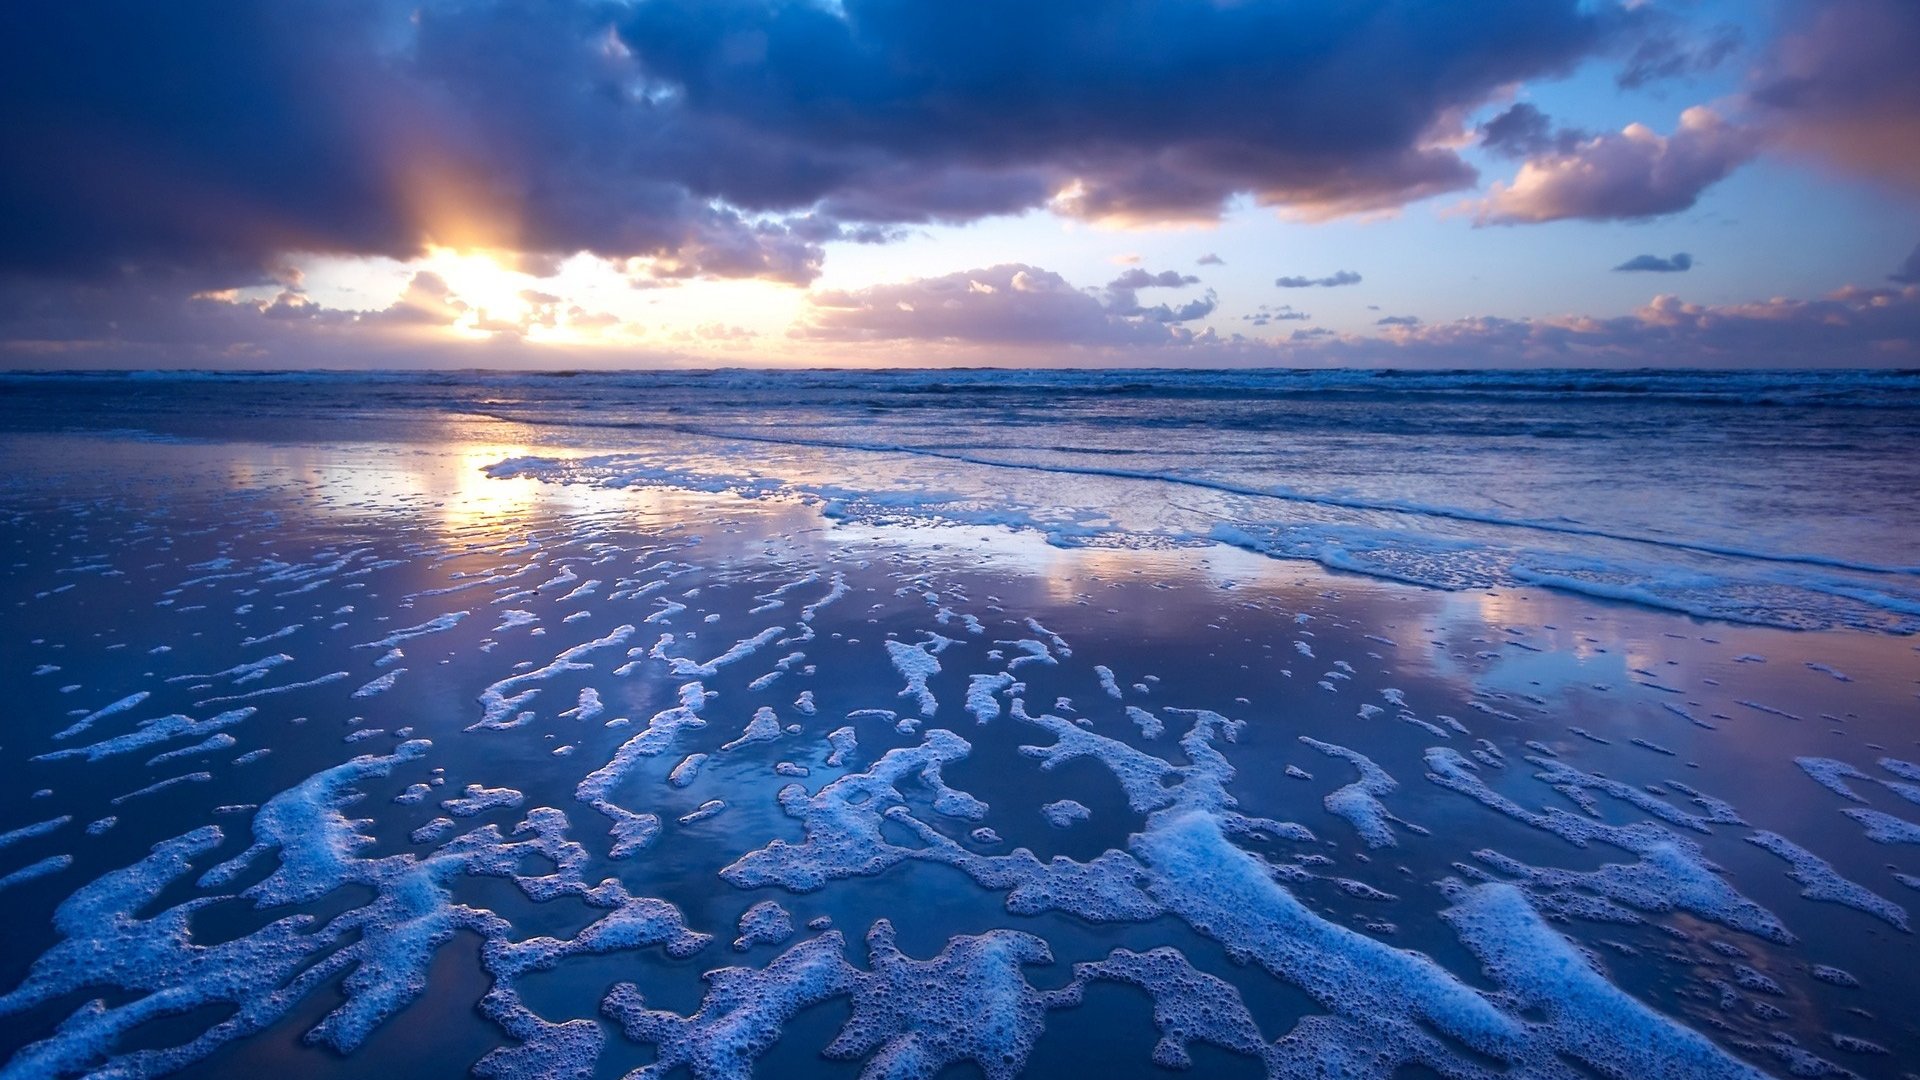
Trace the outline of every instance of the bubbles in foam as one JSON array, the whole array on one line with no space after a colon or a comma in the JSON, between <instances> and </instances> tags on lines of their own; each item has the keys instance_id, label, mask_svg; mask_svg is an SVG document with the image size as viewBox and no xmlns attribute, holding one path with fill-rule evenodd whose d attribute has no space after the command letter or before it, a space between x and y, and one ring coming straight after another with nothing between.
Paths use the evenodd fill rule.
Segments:
<instances>
[{"instance_id":1,"label":"bubbles in foam","mask_svg":"<svg viewBox=\"0 0 1920 1080\"><path fill-rule=\"evenodd\" d=\"M1834 902L1873 915L1904 932L1909 932L1907 913L1904 908L1843 877L1829 863L1777 833L1762 830L1746 839L1790 863L1788 875L1803 886L1802 895L1812 899Z\"/></svg>"},{"instance_id":2,"label":"bubbles in foam","mask_svg":"<svg viewBox=\"0 0 1920 1080\"><path fill-rule=\"evenodd\" d=\"M1398 845L1390 823L1398 822L1420 832L1425 831L1401 820L1387 810L1378 798L1397 789L1399 785L1393 778L1366 756L1347 748L1301 736L1300 741L1322 753L1348 761L1360 772L1360 779L1328 794L1323 802L1329 812L1348 821L1371 849Z\"/></svg>"},{"instance_id":3,"label":"bubbles in foam","mask_svg":"<svg viewBox=\"0 0 1920 1080\"><path fill-rule=\"evenodd\" d=\"M1091 816L1091 810L1079 802L1069 799L1063 799L1041 806L1040 811L1050 824L1057 828L1067 828L1079 821L1084 820Z\"/></svg>"},{"instance_id":4,"label":"bubbles in foam","mask_svg":"<svg viewBox=\"0 0 1920 1080\"><path fill-rule=\"evenodd\" d=\"M733 941L733 947L738 951L745 951L754 945L764 943L779 944L793 936L794 928L790 915L778 903L765 899L754 904L741 916L738 926L740 935Z\"/></svg>"},{"instance_id":5,"label":"bubbles in foam","mask_svg":"<svg viewBox=\"0 0 1920 1080\"><path fill-rule=\"evenodd\" d=\"M926 632L927 641L912 644L890 639L885 643L890 658L895 668L906 679L907 685L898 696L914 698L922 717L932 717L937 709L937 702L927 686L927 680L942 669L936 655L958 642L935 633Z\"/></svg>"}]
</instances>

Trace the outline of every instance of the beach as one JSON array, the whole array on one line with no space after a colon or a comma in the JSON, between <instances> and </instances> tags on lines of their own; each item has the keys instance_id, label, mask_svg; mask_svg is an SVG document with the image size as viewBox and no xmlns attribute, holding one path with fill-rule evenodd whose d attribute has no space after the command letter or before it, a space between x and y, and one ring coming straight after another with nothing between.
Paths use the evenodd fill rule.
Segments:
<instances>
[{"instance_id":1,"label":"beach","mask_svg":"<svg viewBox=\"0 0 1920 1080\"><path fill-rule=\"evenodd\" d=\"M1163 1075L1280 1076L1422 1067L1444 1075L1897 1075L1920 1051L1911 909L1919 883L1920 379L1910 374L1087 372L670 372L655 375L7 375L0 427L0 652L12 694L1 811L0 1075L294 1075L701 1076Z\"/></svg>"}]
</instances>

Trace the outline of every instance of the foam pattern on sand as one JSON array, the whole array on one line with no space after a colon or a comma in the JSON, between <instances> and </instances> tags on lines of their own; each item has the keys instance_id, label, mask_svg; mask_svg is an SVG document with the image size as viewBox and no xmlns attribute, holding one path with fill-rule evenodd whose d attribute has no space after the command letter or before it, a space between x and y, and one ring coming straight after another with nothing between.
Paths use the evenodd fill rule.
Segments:
<instances>
[{"instance_id":1,"label":"foam pattern on sand","mask_svg":"<svg viewBox=\"0 0 1920 1080\"><path fill-rule=\"evenodd\" d=\"M1303 736L1300 741L1324 754L1348 761L1360 772L1360 779L1328 794L1323 801L1327 811L1348 821L1370 848L1392 847L1397 844L1391 825L1399 820L1386 809L1379 798L1399 788L1397 781L1364 755L1350 749Z\"/></svg>"},{"instance_id":2,"label":"foam pattern on sand","mask_svg":"<svg viewBox=\"0 0 1920 1080\"><path fill-rule=\"evenodd\" d=\"M1693 768L1762 725L1815 724L1806 703L1617 657L1582 690L1578 732L1538 682L1560 627L1506 622L1454 640L1412 616L1373 626L1327 594L1260 592L1227 561L1207 579L1131 573L1094 580L954 569L949 556L879 535L825 552L782 501L796 486L741 471L691 518L542 510L507 527L407 503L422 523L395 539L373 517L303 537L244 500L223 506L228 532L148 529L123 559L73 542L80 584L34 603L105 605L123 587L169 626L117 660L117 622L90 640L21 644L36 711L0 752L17 777L0 828L0 888L20 912L19 981L0 990L0 1028L16 1029L0 1077L161 1076L298 1019L301 1045L353 1056L458 980L437 965L478 955L474 1014L494 1038L454 1067L488 1077L748 1077L818 1053L871 1077L1018 1076L1064 1010L1104 1009L1124 994L1148 1065L1202 1069L1225 1053L1270 1076L1736 1077L1829 1067L1816 1048L1868 1073L1909 1046L1898 1026L1830 1004L1900 990L1869 957L1834 952L1825 922L1903 943L1908 912L1881 892L1920 880L1909 801L1920 769L1879 749L1777 755L1772 761L1847 840L1874 841L1872 863L1795 817ZM1465 539L1392 552L1379 536L1328 523L1225 538L1413 579L1444 574L1477 588L1515 576L1590 592L1630 588L1615 568L1474 559ZM1840 701L1818 726L1855 724L1869 668L1835 655L1852 676L1775 663ZM522 463L498 470L607 483L613 463ZM841 501L850 527L885 528L867 491ZM1094 544L1103 526L1050 521L1054 536ZM793 1037L817 1029L830 1001L839 1028L808 1047ZM1344 508L1385 518L1428 511L1385 505Z\"/></svg>"}]
</instances>

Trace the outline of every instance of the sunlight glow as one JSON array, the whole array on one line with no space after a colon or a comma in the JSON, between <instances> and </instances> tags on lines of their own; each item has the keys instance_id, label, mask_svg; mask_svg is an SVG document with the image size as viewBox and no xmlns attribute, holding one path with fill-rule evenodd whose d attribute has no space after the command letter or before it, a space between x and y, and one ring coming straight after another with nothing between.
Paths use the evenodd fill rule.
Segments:
<instances>
[{"instance_id":1,"label":"sunlight glow","mask_svg":"<svg viewBox=\"0 0 1920 1080\"><path fill-rule=\"evenodd\" d=\"M511 328L518 333L533 313L531 303L524 294L534 291L535 279L503 264L502 256L494 252L481 250L465 251L434 247L420 264L422 269L438 275L469 309L452 324L455 332L467 337L485 337L498 330Z\"/></svg>"},{"instance_id":2,"label":"sunlight glow","mask_svg":"<svg viewBox=\"0 0 1920 1080\"><path fill-rule=\"evenodd\" d=\"M506 338L590 357L597 352L626 355L633 349L671 350L682 354L739 360L777 359L789 350L788 333L805 312L808 292L791 284L760 279L695 279L662 281L651 274L647 265L608 259L584 252L558 259L495 246L470 247L431 244L423 254L410 260L307 254L289 259L299 272L301 295L322 308L349 312L370 321L388 317L386 334L479 343ZM231 303L263 304L275 299L280 285L207 297ZM404 325L394 325L394 314L402 314Z\"/></svg>"}]
</instances>

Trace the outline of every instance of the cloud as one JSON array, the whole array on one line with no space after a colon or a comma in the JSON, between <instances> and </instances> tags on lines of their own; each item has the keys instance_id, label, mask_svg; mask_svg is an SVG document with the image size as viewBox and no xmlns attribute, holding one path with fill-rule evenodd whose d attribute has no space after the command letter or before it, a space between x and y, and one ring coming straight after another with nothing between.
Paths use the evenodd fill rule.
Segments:
<instances>
[{"instance_id":1,"label":"cloud","mask_svg":"<svg viewBox=\"0 0 1920 1080\"><path fill-rule=\"evenodd\" d=\"M712 342L735 348L745 346L759 336L756 332L740 326L715 322L706 322L687 330L675 332L672 336L674 340L681 342Z\"/></svg>"},{"instance_id":2,"label":"cloud","mask_svg":"<svg viewBox=\"0 0 1920 1080\"><path fill-rule=\"evenodd\" d=\"M1201 281L1197 276L1184 274L1171 270L1156 273L1135 267L1125 271L1106 286L1109 291L1120 290L1133 290L1155 287L1178 287L1197 284Z\"/></svg>"},{"instance_id":3,"label":"cloud","mask_svg":"<svg viewBox=\"0 0 1920 1080\"><path fill-rule=\"evenodd\" d=\"M1284 276L1276 279L1275 285L1282 288L1337 287L1356 284L1362 281L1362 275L1354 271L1341 270L1329 276L1317 278L1310 278L1303 276Z\"/></svg>"},{"instance_id":4,"label":"cloud","mask_svg":"<svg viewBox=\"0 0 1920 1080\"><path fill-rule=\"evenodd\" d=\"M751 277L803 282L818 274L822 238L771 215L711 197L690 173L703 168L749 177L760 162L726 159L713 134L675 133L680 120L630 99L639 72L608 35L616 10L597 3L404 5L293 0L285 4L225 6L114 3L86 10L57 5L20 12L0 45L0 92L9 120L9 165L0 184L0 272L104 276L125 267L216 273L231 285L249 285L289 252L412 258L431 244L518 250L538 260L588 250L614 257L666 259L669 275Z\"/></svg>"},{"instance_id":5,"label":"cloud","mask_svg":"<svg viewBox=\"0 0 1920 1080\"><path fill-rule=\"evenodd\" d=\"M1638 255L1612 268L1615 272L1656 272L1667 273L1689 271L1693 265L1693 258L1689 253L1681 252L1665 258L1650 254Z\"/></svg>"},{"instance_id":6,"label":"cloud","mask_svg":"<svg viewBox=\"0 0 1920 1080\"><path fill-rule=\"evenodd\" d=\"M1479 224L1519 224L1571 219L1603 221L1645 219L1690 209L1704 190L1753 157L1761 147L1760 133L1731 123L1705 105L1685 109L1673 134L1664 136L1637 122L1616 133L1598 134L1563 152L1554 148L1527 160L1511 183L1494 183L1488 196L1476 205Z\"/></svg>"},{"instance_id":7,"label":"cloud","mask_svg":"<svg viewBox=\"0 0 1920 1080\"><path fill-rule=\"evenodd\" d=\"M808 284L819 275L824 253L819 243L799 236L785 223L752 221L732 211L707 207L690 213L687 231L673 244L634 258L636 274L663 280L682 280L701 277L759 278L799 285Z\"/></svg>"},{"instance_id":8,"label":"cloud","mask_svg":"<svg viewBox=\"0 0 1920 1080\"><path fill-rule=\"evenodd\" d=\"M529 288L501 300L504 309L480 311L481 304L432 271L415 272L391 299L366 308L334 308L303 291L298 282L264 289L201 288L201 279L177 270L125 269L110 279L0 276L0 367L169 368L435 368L580 366L616 358L622 366L698 362L698 354L671 352L640 339L644 329L615 315L556 300L551 293Z\"/></svg>"},{"instance_id":9,"label":"cloud","mask_svg":"<svg viewBox=\"0 0 1920 1080\"><path fill-rule=\"evenodd\" d=\"M1615 78L1616 85L1627 90L1638 89L1659 81L1692 78L1712 72L1740 50L1744 43L1744 36L1737 25L1723 24L1697 32L1689 32L1676 24L1662 19L1663 24L1648 30L1639 40Z\"/></svg>"},{"instance_id":10,"label":"cloud","mask_svg":"<svg viewBox=\"0 0 1920 1080\"><path fill-rule=\"evenodd\" d=\"M471 308L468 304L454 295L451 289L438 274L422 270L414 275L399 299L386 309L367 316L370 321L414 325L445 326L455 322Z\"/></svg>"},{"instance_id":11,"label":"cloud","mask_svg":"<svg viewBox=\"0 0 1920 1080\"><path fill-rule=\"evenodd\" d=\"M621 321L610 314L591 313L555 294L529 288L517 292L518 304L505 311L489 310L461 295L438 273L418 270L392 304L380 309L354 310L326 307L294 286L283 289L269 298L249 298L232 292L195 298L202 305L224 305L239 313L251 308L268 321L354 335L357 340L377 347L384 334L408 336L410 331L440 330L457 325L473 333L521 338L540 328L551 330L564 326L575 332L605 331L621 327Z\"/></svg>"},{"instance_id":12,"label":"cloud","mask_svg":"<svg viewBox=\"0 0 1920 1080\"><path fill-rule=\"evenodd\" d=\"M1875 288L1850 286L1813 299L1780 298L1745 304L1705 305L1663 295L1628 315L1516 319L1477 316L1440 323L1390 323L1376 332L1350 333L1309 326L1270 340L1117 314L1103 289L1076 289L1058 274L1020 263L953 275L810 296L802 319L788 333L815 363L868 365L1322 366L1489 368L1532 367L1920 367L1920 284ZM0 280L0 368L48 366L258 368L262 365L410 369L439 367L558 368L711 365L720 354L730 363L781 363L783 353L723 322L693 327L681 342L668 327L644 336L639 327L573 305L551 309L571 338L540 338L549 311L540 298L490 332L474 325L467 301L430 276L417 276L391 307L366 313L328 309L289 286L248 297L228 289L191 295L187 277L148 278L107 290L94 283ZM1270 322L1303 318L1285 306L1264 309ZM456 317L469 337L450 335L438 320Z\"/></svg>"},{"instance_id":13,"label":"cloud","mask_svg":"<svg viewBox=\"0 0 1920 1080\"><path fill-rule=\"evenodd\" d=\"M1247 322L1256 327L1264 327L1274 322L1285 321L1309 321L1312 317L1310 313L1299 311L1290 305L1273 306L1262 303L1253 313L1240 316L1241 321Z\"/></svg>"},{"instance_id":14,"label":"cloud","mask_svg":"<svg viewBox=\"0 0 1920 1080\"><path fill-rule=\"evenodd\" d=\"M1482 148L1503 157L1521 159L1550 152L1565 154L1572 153L1579 143L1591 136L1575 129L1554 130L1550 117L1532 104L1519 101L1478 128Z\"/></svg>"},{"instance_id":15,"label":"cloud","mask_svg":"<svg viewBox=\"0 0 1920 1080\"><path fill-rule=\"evenodd\" d=\"M999 333L982 348L946 354L943 362L1011 362L1285 366L1498 367L1785 367L1914 366L1920 363L1920 284L1896 288L1846 287L1815 299L1779 298L1745 304L1705 305L1662 294L1629 314L1606 317L1575 315L1535 319L1475 317L1430 324L1411 316L1384 316L1379 334L1342 333L1323 327L1302 328L1276 340L1185 333L1164 327L1119 328L1114 317L1098 318L1098 304L1051 274L1045 294L1065 310L1075 297L1072 318L1055 318L1044 333ZM939 319L914 321L915 313L865 340L963 341L963 330L942 333ZM924 287L942 281L938 294L957 291L949 279L930 279L902 293L876 292L859 303L860 319L892 320L886 304L908 294L919 300L936 291ZM993 347L1022 344L1044 347L1011 355ZM1010 268L953 276L974 278ZM1024 266L1015 273L1047 274Z\"/></svg>"},{"instance_id":16,"label":"cloud","mask_svg":"<svg viewBox=\"0 0 1920 1080\"><path fill-rule=\"evenodd\" d=\"M1855 176L1862 176L1902 192L1920 192L1920 62L1920 5L1907 0L1820 0L1788 7L1794 21L1769 51L1748 99L1783 149Z\"/></svg>"},{"instance_id":17,"label":"cloud","mask_svg":"<svg viewBox=\"0 0 1920 1080\"><path fill-rule=\"evenodd\" d=\"M805 323L795 331L798 336L818 341L864 342L910 340L995 345L1018 344L1122 345L1161 344L1190 339L1191 333L1175 325L1212 311L1211 296L1174 310L1162 305L1146 309L1137 302L1136 289L1193 285L1198 279L1171 271L1154 274L1136 267L1106 286L1107 301L1075 288L1057 273L1025 264L1010 263L969 271L856 290L813 293Z\"/></svg>"},{"instance_id":18,"label":"cloud","mask_svg":"<svg viewBox=\"0 0 1920 1080\"><path fill-rule=\"evenodd\" d=\"M783 223L790 234L797 239L815 244L838 241L866 245L877 245L891 243L904 239L911 233L909 229L879 224L850 224L830 219L818 214L809 214L785 219Z\"/></svg>"},{"instance_id":19,"label":"cloud","mask_svg":"<svg viewBox=\"0 0 1920 1080\"><path fill-rule=\"evenodd\" d=\"M1913 251L1909 254L1901 266L1888 275L1888 279L1897 283L1912 285L1920 285L1920 244L1917 244Z\"/></svg>"},{"instance_id":20,"label":"cloud","mask_svg":"<svg viewBox=\"0 0 1920 1080\"><path fill-rule=\"evenodd\" d=\"M979 193L990 176L1021 186L1039 181L1054 208L1077 217L1122 221L1212 219L1234 193L1268 204L1330 214L1385 207L1473 182L1472 169L1429 136L1450 111L1479 104L1513 81L1568 67L1607 42L1612 23L1575 0L1491 0L1466 17L1409 0L1389 0L1363 15L1334 0L1253 2L1171 8L1150 4L1024 5L1004 1L932 6L900 0L856 0L836 5L658 0L633 8L620 33L649 73L675 89L691 113L830 160L836 207L892 206L890 213L952 214L951 205L927 195ZM960 172L969 182L902 193L900 181L921 183Z\"/></svg>"},{"instance_id":21,"label":"cloud","mask_svg":"<svg viewBox=\"0 0 1920 1080\"><path fill-rule=\"evenodd\" d=\"M1427 366L1496 367L1659 366L1734 367L1793 367L1912 366L1920 362L1920 286L1889 289L1848 287L1814 300L1782 298L1747 304L1701 305L1663 294L1631 314L1606 318L1575 316L1535 320L1480 317L1414 327L1384 339L1348 336L1321 344L1320 362Z\"/></svg>"},{"instance_id":22,"label":"cloud","mask_svg":"<svg viewBox=\"0 0 1920 1080\"><path fill-rule=\"evenodd\" d=\"M1196 261L1196 265L1208 266L1211 265L1224 265L1226 261L1218 255L1213 253L1208 253L1200 256Z\"/></svg>"},{"instance_id":23,"label":"cloud","mask_svg":"<svg viewBox=\"0 0 1920 1080\"><path fill-rule=\"evenodd\" d=\"M1439 137L1448 119L1529 78L1562 74L1609 43L1613 23L1581 0L1488 0L1468 16L1414 0L1384 0L1363 13L1338 0L1264 0L1197 6L766 0L330 3L319 0L217 7L111 1L102 5L32 4L12 13L0 50L0 101L8 118L8 167L0 172L0 271L108 276L127 265L215 271L230 286L250 283L288 252L412 257L429 244L660 260L663 275L813 279L827 243L886 240L888 227L969 220L1045 207L1088 219L1128 222L1214 219L1235 196L1309 217L1376 211L1475 183L1474 170Z\"/></svg>"},{"instance_id":24,"label":"cloud","mask_svg":"<svg viewBox=\"0 0 1920 1080\"><path fill-rule=\"evenodd\" d=\"M1476 317L1431 324L1406 314L1379 318L1379 333L1348 333L1308 326L1277 339L1226 336L1122 316L1087 291L1075 289L1057 274L1019 263L1000 266L845 293L819 293L801 335L822 343L843 343L858 349L910 340L945 350L916 355L946 363L1072 363L1289 366L1522 367L1634 366L1781 367L1914 366L1920 363L1920 284L1896 288L1846 287L1816 299L1779 298L1746 304L1702 305L1664 294L1629 314L1606 317L1575 315L1535 319ZM1305 317L1289 308L1264 308L1243 320L1259 325ZM898 364L901 352L887 348L852 354Z\"/></svg>"},{"instance_id":25,"label":"cloud","mask_svg":"<svg viewBox=\"0 0 1920 1080\"><path fill-rule=\"evenodd\" d=\"M1150 308L1140 305L1137 294L1139 290L1149 288L1176 288L1199 284L1200 278L1170 270L1154 273L1136 267L1128 270L1105 286L1108 295L1107 310L1117 316L1143 319L1161 323L1181 323L1203 318L1214 310L1216 301L1212 292L1177 307L1161 304Z\"/></svg>"}]
</instances>

